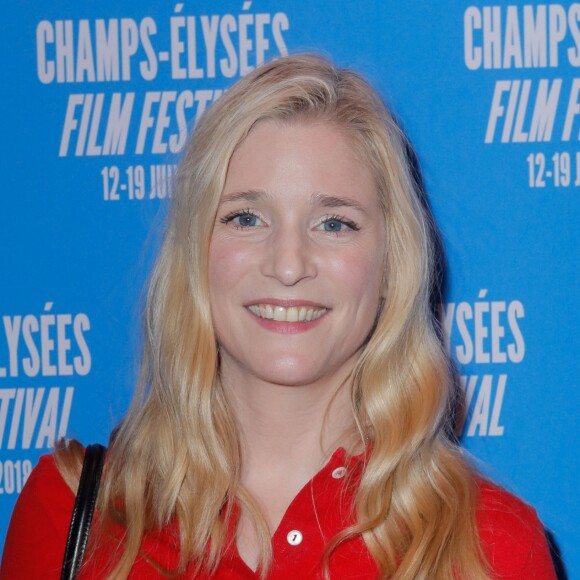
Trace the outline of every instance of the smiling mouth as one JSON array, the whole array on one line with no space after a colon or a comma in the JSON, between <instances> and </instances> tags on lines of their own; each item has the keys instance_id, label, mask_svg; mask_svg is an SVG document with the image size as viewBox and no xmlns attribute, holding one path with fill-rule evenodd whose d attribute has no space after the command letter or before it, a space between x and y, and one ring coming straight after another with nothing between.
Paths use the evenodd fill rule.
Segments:
<instances>
[{"instance_id":1,"label":"smiling mouth","mask_svg":"<svg viewBox=\"0 0 580 580\"><path fill-rule=\"evenodd\" d=\"M327 308L317 308L304 306L302 307L291 307L275 306L267 304L258 304L256 305L251 305L247 307L253 314L260 318L282 322L309 322L317 319L321 317L327 312Z\"/></svg>"}]
</instances>

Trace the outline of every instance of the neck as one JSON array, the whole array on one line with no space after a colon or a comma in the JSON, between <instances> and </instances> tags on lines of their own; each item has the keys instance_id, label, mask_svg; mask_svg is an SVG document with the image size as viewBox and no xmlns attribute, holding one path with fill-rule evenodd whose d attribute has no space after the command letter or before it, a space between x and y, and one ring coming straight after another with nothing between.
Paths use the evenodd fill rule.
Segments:
<instances>
[{"instance_id":1,"label":"neck","mask_svg":"<svg viewBox=\"0 0 580 580\"><path fill-rule=\"evenodd\" d=\"M228 376L226 369L222 369L222 383L239 426L242 457L242 479L245 485L251 485L253 479L261 476L266 469L270 473L278 471L288 474L290 469L301 480L307 481L321 468L332 453L339 446L352 447L352 435L355 430L350 397L350 378L346 377L304 386L290 386L271 384L253 377L249 378Z\"/></svg>"},{"instance_id":2,"label":"neck","mask_svg":"<svg viewBox=\"0 0 580 580\"><path fill-rule=\"evenodd\" d=\"M242 456L241 483L263 516L271 534L276 530L291 501L327 461L334 449L340 445L348 446L346 434L354 432L350 396L350 372L326 381L304 386L273 384L231 369L222 356L221 379L225 392L238 424ZM244 505L237 528L237 547L241 556L252 569L256 570L258 554L256 530L253 517Z\"/></svg>"}]
</instances>

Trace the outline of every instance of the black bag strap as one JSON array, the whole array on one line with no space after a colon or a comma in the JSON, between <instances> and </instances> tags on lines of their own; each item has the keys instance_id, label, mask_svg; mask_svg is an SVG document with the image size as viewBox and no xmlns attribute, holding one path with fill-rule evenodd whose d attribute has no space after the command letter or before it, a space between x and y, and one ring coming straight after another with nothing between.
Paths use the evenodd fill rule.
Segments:
<instances>
[{"instance_id":1,"label":"black bag strap","mask_svg":"<svg viewBox=\"0 0 580 580\"><path fill-rule=\"evenodd\" d=\"M106 448L99 444L92 444L86 448L80 480L70 524L63 564L61 575L61 580L75 580L82 564L95 506L105 456Z\"/></svg>"}]
</instances>

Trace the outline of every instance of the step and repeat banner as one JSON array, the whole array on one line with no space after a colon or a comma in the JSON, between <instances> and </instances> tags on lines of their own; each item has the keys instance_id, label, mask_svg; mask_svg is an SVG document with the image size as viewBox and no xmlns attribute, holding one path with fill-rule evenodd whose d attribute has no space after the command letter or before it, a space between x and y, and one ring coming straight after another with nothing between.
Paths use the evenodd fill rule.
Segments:
<instances>
[{"instance_id":1,"label":"step and repeat banner","mask_svg":"<svg viewBox=\"0 0 580 580\"><path fill-rule=\"evenodd\" d=\"M134 381L139 339L138 306L170 202L172 178L189 129L232 83L264 61L290 53L314 50L363 73L380 91L411 140L421 167L429 202L441 232L447 265L442 321L469 407L461 439L481 469L535 506L562 555L566 578L580 579L579 427L578 345L580 133L580 3L495 3L417 0L403 5L395 0L291 2L271 0L155 2L148 0L58 1L27 0L6 5L0 25L1 90L0 329L0 547L14 502L39 456L50 451L56 438L69 435L86 442L104 441L126 409Z\"/></svg>"}]
</instances>

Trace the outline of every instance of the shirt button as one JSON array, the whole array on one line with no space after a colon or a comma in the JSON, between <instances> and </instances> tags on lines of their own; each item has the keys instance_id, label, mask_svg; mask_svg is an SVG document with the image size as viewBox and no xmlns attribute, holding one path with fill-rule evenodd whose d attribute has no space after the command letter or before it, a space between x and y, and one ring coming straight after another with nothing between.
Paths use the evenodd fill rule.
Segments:
<instances>
[{"instance_id":1,"label":"shirt button","mask_svg":"<svg viewBox=\"0 0 580 580\"><path fill-rule=\"evenodd\" d=\"M346 468L344 467L339 467L334 469L332 473L332 477L336 479L339 479L344 477L346 473Z\"/></svg>"},{"instance_id":2,"label":"shirt button","mask_svg":"<svg viewBox=\"0 0 580 580\"><path fill-rule=\"evenodd\" d=\"M303 536L301 532L297 530L291 530L287 535L287 540L290 545L295 546L299 545L302 541L303 540Z\"/></svg>"}]
</instances>

